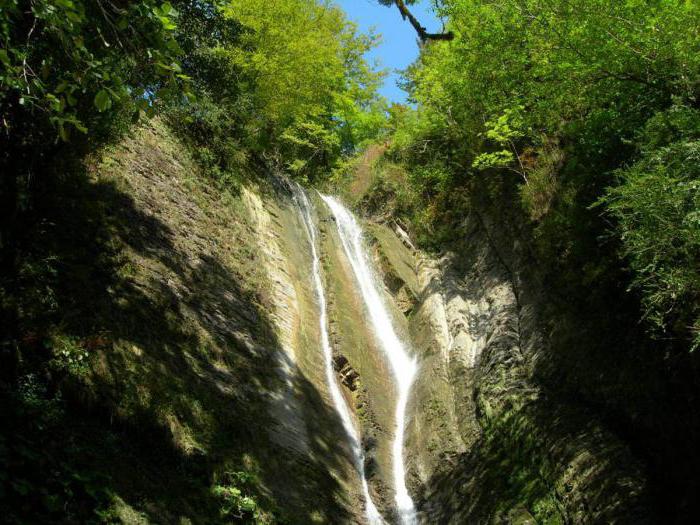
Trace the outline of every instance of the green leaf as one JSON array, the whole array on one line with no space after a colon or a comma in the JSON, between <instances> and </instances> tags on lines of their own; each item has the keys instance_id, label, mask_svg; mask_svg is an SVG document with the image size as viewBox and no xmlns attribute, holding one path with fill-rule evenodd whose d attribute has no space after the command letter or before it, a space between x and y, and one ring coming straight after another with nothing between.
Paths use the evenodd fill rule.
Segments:
<instances>
[{"instance_id":1,"label":"green leaf","mask_svg":"<svg viewBox=\"0 0 700 525\"><path fill-rule=\"evenodd\" d=\"M74 3L70 0L55 0L55 3L59 6L67 9L71 9L74 7Z\"/></svg>"},{"instance_id":2,"label":"green leaf","mask_svg":"<svg viewBox=\"0 0 700 525\"><path fill-rule=\"evenodd\" d=\"M166 42L166 46L167 50L173 53L178 55L183 53L183 51L181 47L177 41L173 37Z\"/></svg>"},{"instance_id":3,"label":"green leaf","mask_svg":"<svg viewBox=\"0 0 700 525\"><path fill-rule=\"evenodd\" d=\"M240 503L240 506L241 510L249 512L251 512L255 510L257 506L255 501L252 498L248 497L243 497Z\"/></svg>"},{"instance_id":4,"label":"green leaf","mask_svg":"<svg viewBox=\"0 0 700 525\"><path fill-rule=\"evenodd\" d=\"M94 100L94 104L98 110L98 111L103 112L110 108L112 105L112 101L108 92L104 89L101 89L96 95Z\"/></svg>"}]
</instances>

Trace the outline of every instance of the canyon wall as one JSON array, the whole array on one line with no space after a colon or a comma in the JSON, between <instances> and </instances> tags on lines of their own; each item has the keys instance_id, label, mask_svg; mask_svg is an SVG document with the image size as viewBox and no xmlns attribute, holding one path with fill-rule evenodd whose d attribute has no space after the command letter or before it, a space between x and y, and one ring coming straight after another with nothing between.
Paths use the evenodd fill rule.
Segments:
<instances>
[{"instance_id":1,"label":"canyon wall","mask_svg":"<svg viewBox=\"0 0 700 525\"><path fill-rule=\"evenodd\" d=\"M407 318L412 341L421 363L412 403L413 411L407 446L411 477L425 523L645 523L651 521L644 469L625 444L589 411L556 398L539 385L534 375L539 360L547 360L551 350L546 328L546 293L538 279L537 271L524 255L514 230L500 231L504 223L473 211L460 226L461 239L438 259L416 250L400 226L386 217L372 227L376 259L384 273L386 285Z\"/></svg>"}]
</instances>

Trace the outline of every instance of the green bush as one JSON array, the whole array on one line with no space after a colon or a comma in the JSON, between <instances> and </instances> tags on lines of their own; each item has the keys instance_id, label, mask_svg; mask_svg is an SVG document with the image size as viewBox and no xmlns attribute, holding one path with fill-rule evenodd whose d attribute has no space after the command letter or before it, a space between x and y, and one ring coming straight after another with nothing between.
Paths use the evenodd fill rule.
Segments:
<instances>
[{"instance_id":1,"label":"green bush","mask_svg":"<svg viewBox=\"0 0 700 525\"><path fill-rule=\"evenodd\" d=\"M220 502L220 516L228 521L232 519L246 523L250 523L261 524L270 522L270 517L265 514L260 510L255 498L250 495L251 487L255 486L256 480L252 474L242 471L236 472L226 472L218 484L213 487L212 491L214 495Z\"/></svg>"},{"instance_id":2,"label":"green bush","mask_svg":"<svg viewBox=\"0 0 700 525\"><path fill-rule=\"evenodd\" d=\"M73 337L60 334L56 334L51 336L47 342L47 347L51 350L52 357L49 361L49 367L57 371L60 371L79 376L84 375L89 371L89 353L78 338Z\"/></svg>"},{"instance_id":3,"label":"green bush","mask_svg":"<svg viewBox=\"0 0 700 525\"><path fill-rule=\"evenodd\" d=\"M247 153L248 149L241 139L244 134L239 125L239 117L235 107L215 103L208 95L202 94L197 100L185 105L180 105L170 109L167 115L170 126L184 141L195 160L207 175L227 188L233 190L239 186L248 161Z\"/></svg>"},{"instance_id":4,"label":"green bush","mask_svg":"<svg viewBox=\"0 0 700 525\"><path fill-rule=\"evenodd\" d=\"M700 346L700 219L700 112L684 108L674 108L651 119L641 136L641 158L631 166L618 172L619 184L609 189L602 201L616 221L622 244L622 254L633 272L632 287L640 291L646 317L659 331L677 336L693 338L692 348Z\"/></svg>"}]
</instances>

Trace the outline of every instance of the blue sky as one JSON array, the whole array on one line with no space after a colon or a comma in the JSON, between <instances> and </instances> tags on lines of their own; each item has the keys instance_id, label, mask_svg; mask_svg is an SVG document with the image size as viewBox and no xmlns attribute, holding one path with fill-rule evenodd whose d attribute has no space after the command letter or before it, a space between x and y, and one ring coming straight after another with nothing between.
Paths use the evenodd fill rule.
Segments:
<instances>
[{"instance_id":1,"label":"blue sky","mask_svg":"<svg viewBox=\"0 0 700 525\"><path fill-rule=\"evenodd\" d=\"M405 102L406 94L395 84L398 77L393 71L399 69L403 69L413 62L418 55L417 33L408 22L403 21L398 10L395 6L389 7L382 6L375 0L335 0L346 12L351 19L358 23L361 29L365 31L372 27L382 35L382 43L368 55L370 60L378 59L382 67L390 69L391 74L386 78L384 86L379 92L392 102ZM437 32L442 27L441 23L430 9L430 1L423 0L417 4L410 7L411 11L429 31Z\"/></svg>"}]
</instances>

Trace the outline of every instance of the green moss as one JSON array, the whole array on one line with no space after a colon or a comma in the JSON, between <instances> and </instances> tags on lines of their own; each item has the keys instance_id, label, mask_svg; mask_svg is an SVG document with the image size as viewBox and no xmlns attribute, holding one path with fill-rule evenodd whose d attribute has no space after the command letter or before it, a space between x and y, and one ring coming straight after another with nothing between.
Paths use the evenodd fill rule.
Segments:
<instances>
[{"instance_id":1,"label":"green moss","mask_svg":"<svg viewBox=\"0 0 700 525\"><path fill-rule=\"evenodd\" d=\"M555 493L547 480L551 480L554 473L543 471L539 461L538 444L531 437L528 418L519 413L509 413L485 428L483 441L478 453L484 465L483 470L486 474L490 492L494 499L491 512L496 515L503 514L520 505L527 509L539 524L557 525L565 523L565 518Z\"/></svg>"},{"instance_id":2,"label":"green moss","mask_svg":"<svg viewBox=\"0 0 700 525\"><path fill-rule=\"evenodd\" d=\"M267 440L268 419L263 392L272 387L268 361L241 342L240 336L274 348L274 330L259 299L263 279L256 235L238 195L212 186L165 126L156 119L134 130L130 137L87 160L85 170L73 166L38 203L49 230L36 232L25 272L21 328L19 375L25 387L9 398L2 384L3 429L0 433L0 458L9 477L0 480L0 509L10 522L89 522L93 521L227 523L232 519L220 516L220 499L211 491L219 470L247 471L245 456L259 458L260 474L248 483L246 497L256 498L256 512L269 517L276 505L265 485L273 474L265 465L274 448ZM38 309L34 295L53 296L56 307ZM10 479L26 480L12 486Z\"/></svg>"}]
</instances>

